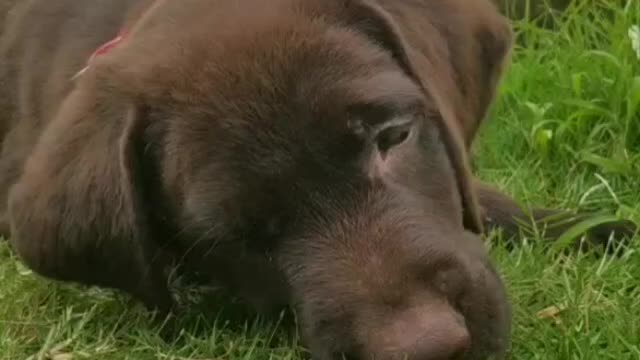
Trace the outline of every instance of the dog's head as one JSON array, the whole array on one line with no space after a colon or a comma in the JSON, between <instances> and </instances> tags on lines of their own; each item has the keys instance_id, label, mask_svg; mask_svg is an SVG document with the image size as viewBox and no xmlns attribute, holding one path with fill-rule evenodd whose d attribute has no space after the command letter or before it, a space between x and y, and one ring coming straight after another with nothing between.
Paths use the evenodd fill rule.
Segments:
<instances>
[{"instance_id":1,"label":"dog's head","mask_svg":"<svg viewBox=\"0 0 640 360\"><path fill-rule=\"evenodd\" d=\"M509 341L509 308L500 278L493 269L479 237L482 227L467 165L467 149L489 106L512 39L509 27L486 0L418 1L316 0L222 1L157 1L136 24L126 41L93 64L60 112L57 143L95 141L95 130L117 150L94 157L99 174L76 173L90 181L110 184L90 188L100 193L110 186L120 189L119 206L98 206L84 211L104 211L110 230L134 235L146 221L118 221L120 216L154 217L179 234L179 243L200 256L203 266L215 261L242 268L243 257L229 261L234 255L259 256L286 281L289 298L297 310L306 340L317 359L403 359L479 359L504 353ZM251 283L250 274L236 281Z\"/></svg>"}]
</instances>

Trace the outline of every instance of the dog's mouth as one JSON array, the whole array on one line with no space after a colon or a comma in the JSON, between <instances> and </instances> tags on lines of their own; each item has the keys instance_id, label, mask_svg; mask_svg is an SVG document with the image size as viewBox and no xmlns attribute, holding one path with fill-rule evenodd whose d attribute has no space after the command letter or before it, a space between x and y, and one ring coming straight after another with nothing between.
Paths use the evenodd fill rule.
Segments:
<instances>
[{"instance_id":1,"label":"dog's mouth","mask_svg":"<svg viewBox=\"0 0 640 360\"><path fill-rule=\"evenodd\" d=\"M433 359L470 360L506 359L506 351L509 328L506 324L510 316L503 310L506 306L502 297L485 293L492 291L491 284L477 294L477 288L469 291L470 297L463 309L443 298L442 294L429 290L436 285L430 283L424 288L415 289L403 296L394 296L408 290L402 287L365 289L367 280L377 284L394 284L395 279L382 279L372 271L369 278L347 280L345 276L359 272L355 269L334 273L330 264L341 260L329 257L323 263L324 271L308 276L308 264L299 267L293 277L292 296L297 302L296 310L304 338L303 344L309 347L316 358L322 360L352 359L357 360L373 359L390 360L402 359L411 360ZM491 272L487 270L483 276L491 276ZM476 301L469 309L469 301ZM469 315L483 311L487 313ZM384 261L377 258L371 261Z\"/></svg>"}]
</instances>

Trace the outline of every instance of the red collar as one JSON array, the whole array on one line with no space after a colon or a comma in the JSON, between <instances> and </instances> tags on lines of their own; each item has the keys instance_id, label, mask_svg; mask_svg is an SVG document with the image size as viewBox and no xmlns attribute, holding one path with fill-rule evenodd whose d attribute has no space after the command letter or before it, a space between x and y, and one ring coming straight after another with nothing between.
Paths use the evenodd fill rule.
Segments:
<instances>
[{"instance_id":1,"label":"red collar","mask_svg":"<svg viewBox=\"0 0 640 360\"><path fill-rule=\"evenodd\" d=\"M87 61L86 66L75 74L72 78L72 80L77 78L87 71L90 66L92 61L97 57L107 53L114 48L124 40L129 33L123 29L118 33L116 37L100 46L98 49L93 52Z\"/></svg>"},{"instance_id":2,"label":"red collar","mask_svg":"<svg viewBox=\"0 0 640 360\"><path fill-rule=\"evenodd\" d=\"M88 70L91 65L92 61L97 57L103 55L107 53L120 44L128 36L129 32L125 27L128 25L124 25L122 29L118 33L116 37L105 43L95 50L91 55L87 61L86 66L75 74L72 78L72 80L76 79ZM137 18L140 19L156 4L156 0L151 0L147 1L142 1L140 5L135 12ZM133 25L128 24L130 28Z\"/></svg>"}]
</instances>

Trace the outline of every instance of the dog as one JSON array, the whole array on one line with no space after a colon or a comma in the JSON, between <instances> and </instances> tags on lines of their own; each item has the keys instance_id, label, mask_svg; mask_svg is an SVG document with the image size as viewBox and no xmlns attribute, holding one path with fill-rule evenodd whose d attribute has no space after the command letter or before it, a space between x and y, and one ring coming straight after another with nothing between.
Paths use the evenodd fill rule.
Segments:
<instances>
[{"instance_id":1,"label":"dog","mask_svg":"<svg viewBox=\"0 0 640 360\"><path fill-rule=\"evenodd\" d=\"M121 290L160 314L172 314L177 307L167 285L167 269L178 263L222 283L261 312L291 306L298 316L303 340L315 359L467 359L504 358L510 346L511 307L500 275L490 260L480 235L501 228L509 238L517 237L519 220L539 221L564 211L542 208L524 212L511 198L474 178L469 168L470 147L493 102L502 75L508 64L513 38L510 25L490 0L245 0L223 1L189 0L32 0L15 2L3 16L0 61L0 127L2 143L0 162L0 219L5 236L21 261L45 278ZM636 231L634 225L624 221L602 225L586 235L593 244L605 243L612 233L617 241Z\"/></svg>"}]
</instances>

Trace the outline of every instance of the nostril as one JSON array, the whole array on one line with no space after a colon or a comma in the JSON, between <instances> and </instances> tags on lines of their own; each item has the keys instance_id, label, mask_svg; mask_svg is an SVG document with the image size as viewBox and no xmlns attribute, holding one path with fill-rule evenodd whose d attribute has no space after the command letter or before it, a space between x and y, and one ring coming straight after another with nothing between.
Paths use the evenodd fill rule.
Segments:
<instances>
[{"instance_id":1,"label":"nostril","mask_svg":"<svg viewBox=\"0 0 640 360\"><path fill-rule=\"evenodd\" d=\"M427 336L420 351L422 360L455 360L464 358L471 346L471 339L465 327L455 325L451 326L446 325L440 328L434 328L431 334Z\"/></svg>"},{"instance_id":2,"label":"nostril","mask_svg":"<svg viewBox=\"0 0 640 360\"><path fill-rule=\"evenodd\" d=\"M448 357L442 359L453 360L459 360L463 359L470 349L471 345L471 341L470 337L466 331L462 336L456 339L452 342L451 353Z\"/></svg>"}]
</instances>

